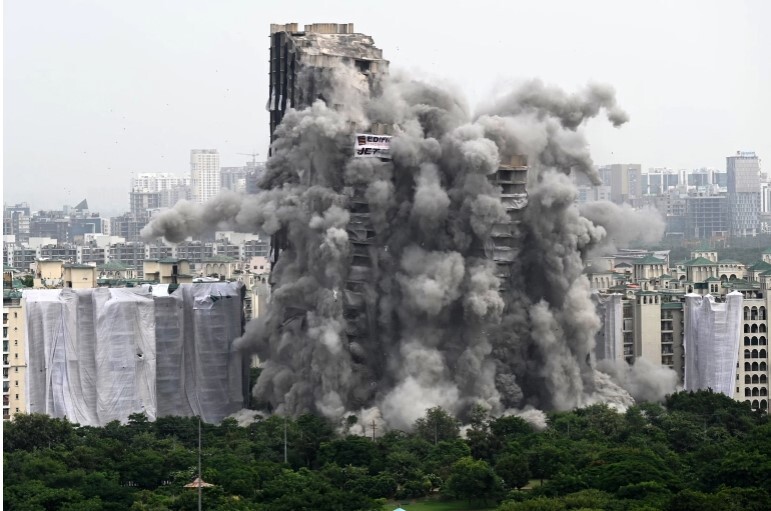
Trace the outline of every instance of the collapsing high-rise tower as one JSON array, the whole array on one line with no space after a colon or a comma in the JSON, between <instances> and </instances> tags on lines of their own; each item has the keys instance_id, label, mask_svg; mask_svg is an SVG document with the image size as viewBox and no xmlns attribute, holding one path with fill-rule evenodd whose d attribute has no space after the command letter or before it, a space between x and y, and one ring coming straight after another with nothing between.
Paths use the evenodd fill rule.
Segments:
<instances>
[{"instance_id":1,"label":"collapsing high-rise tower","mask_svg":"<svg viewBox=\"0 0 771 511\"><path fill-rule=\"evenodd\" d=\"M506 211L506 219L493 225L489 238L483 240L484 248L484 255L487 259L491 259L496 263L497 275L501 282L501 291L508 291L511 278L512 263L518 255L521 244L521 233L519 229L523 210L527 203L527 162L525 157L520 155L513 155L508 162L502 162L497 172L489 176L491 183L500 187L500 199Z\"/></svg>"},{"instance_id":2,"label":"collapsing high-rise tower","mask_svg":"<svg viewBox=\"0 0 771 511\"><path fill-rule=\"evenodd\" d=\"M483 106L473 116L463 98L437 85L387 73L387 64L369 36L355 33L351 25L310 25L300 32L295 24L272 26L271 70L268 106L271 117L271 154L257 194L224 194L195 210L184 204L157 217L142 235L177 240L223 226L245 233L260 229L272 236L272 296L264 314L249 323L237 347L259 356L262 370L252 394L270 410L282 414L317 412L336 420L357 412L365 423L378 417L391 427L406 429L430 407L440 406L462 417L479 404L494 414L529 406L563 410L624 395L597 375L589 362L600 323L591 301L588 281L583 275L583 256L612 232L601 228L575 208L575 188L567 174L578 171L597 181L586 142L577 128L603 110L617 127L627 120L609 87L593 84L571 95L534 79Z\"/></svg>"},{"instance_id":3,"label":"collapsing high-rise tower","mask_svg":"<svg viewBox=\"0 0 771 511\"><path fill-rule=\"evenodd\" d=\"M271 34L268 109L270 113L270 132L271 142L275 141L275 132L287 110L294 108L298 109L307 107L317 100L323 100L333 107L325 93L334 87L335 72L346 67L356 71L360 88L371 89L377 86L378 79L388 70L388 62L382 58L382 50L376 48L371 37L363 34L355 33L353 24L318 23L305 26L303 31L299 31L297 23L271 24ZM286 233L282 230L271 238L271 261L275 264L281 251L286 248ZM313 176L309 174L307 185L313 184Z\"/></svg>"},{"instance_id":4,"label":"collapsing high-rise tower","mask_svg":"<svg viewBox=\"0 0 771 511\"><path fill-rule=\"evenodd\" d=\"M379 92L380 79L388 72L388 64L370 36L354 32L353 24L318 23L305 26L300 32L296 23L271 25L269 100L271 143L276 139L275 133L287 110L305 108L317 100L323 100L332 108L340 107L329 94L336 86L342 69L348 69L353 76L347 75L346 86L352 81L368 96ZM343 304L346 337L354 359L364 357L363 346L374 347L378 345L373 335L377 328L377 292L372 269L379 266L379 254L388 249L383 240L379 241L371 218L366 184L350 186L344 193L348 198L347 210L350 219L346 227L349 243L350 263L343 289L337 291ZM488 176L490 183L500 189L500 199L506 213L493 227L489 235L475 240L472 251L477 257L494 261L501 292L507 292L510 288L512 265L518 254L521 237L519 226L523 209L527 203L527 160L523 155L513 155L499 165L498 171ZM367 122L363 124L351 123L351 138L354 157L375 158L385 162L390 159L389 146L393 125ZM283 228L272 237L272 264L277 262L282 251L287 248L287 231ZM313 161L303 185L314 185ZM286 320L302 311L292 310Z\"/></svg>"},{"instance_id":5,"label":"collapsing high-rise tower","mask_svg":"<svg viewBox=\"0 0 771 511\"><path fill-rule=\"evenodd\" d=\"M333 108L337 106L326 93L335 87L334 80L341 69L349 68L359 88L367 94L377 88L380 78L388 71L388 61L382 58L382 50L375 47L373 39L367 35L355 33L353 24L318 23L305 26L303 31L299 31L297 23L271 25L269 100L271 143L275 138L275 131L288 109L308 107L316 100L323 100ZM370 276L374 236L364 187L358 186L348 190L350 222L346 229L350 240L351 264L343 295L347 334L350 342L361 346L360 340L374 330L374 304L371 300L368 307L364 297L364 287ZM368 126L352 126L352 143L363 148L361 156L388 157L379 147L374 154L369 149L379 144L387 146L388 136L374 137L363 133L361 143L353 138L354 129L380 133L390 132L390 126ZM271 261L274 265L287 245L286 230L282 229L271 238ZM314 184L311 168L306 185Z\"/></svg>"}]
</instances>

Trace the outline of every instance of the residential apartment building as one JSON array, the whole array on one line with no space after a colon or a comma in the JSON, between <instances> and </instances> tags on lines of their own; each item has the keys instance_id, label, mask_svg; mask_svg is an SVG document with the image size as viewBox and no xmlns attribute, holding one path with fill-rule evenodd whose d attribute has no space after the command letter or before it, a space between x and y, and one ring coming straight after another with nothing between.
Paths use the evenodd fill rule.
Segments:
<instances>
[{"instance_id":1,"label":"residential apartment building","mask_svg":"<svg viewBox=\"0 0 771 511\"><path fill-rule=\"evenodd\" d=\"M241 193L245 193L247 188L246 179L249 169L248 167L222 167L220 170L221 188L232 191Z\"/></svg>"},{"instance_id":2,"label":"residential apartment building","mask_svg":"<svg viewBox=\"0 0 771 511\"><path fill-rule=\"evenodd\" d=\"M195 149L191 151L191 177L192 199L194 202L203 203L219 194L221 188L220 167L219 155L217 149Z\"/></svg>"},{"instance_id":3,"label":"residential apartment building","mask_svg":"<svg viewBox=\"0 0 771 511\"><path fill-rule=\"evenodd\" d=\"M631 264L611 264L611 271L598 264L597 269L588 273L590 284L601 294L598 303L607 303L611 296L621 297L622 307L620 326L606 307L597 306L604 319L604 326L598 336L598 349L601 345L603 356L613 352L604 346L616 344L624 359L630 363L640 359L672 368L683 382L686 369L686 352L684 346L687 327L685 319L689 306L684 296L714 296L718 309L728 293L741 294L742 316L735 337L740 339L735 370L735 385L729 392L733 398L747 403L754 409L768 410L769 353L768 348L768 313L770 305L768 291L771 287L771 263L762 261L748 267L737 261L719 259L717 251L708 249L700 249L691 253L692 259L673 263L667 267L664 260L649 256ZM723 328L716 325L710 333ZM771 250L767 256L771 261ZM719 336L729 334L717 332Z\"/></svg>"},{"instance_id":4,"label":"residential apartment building","mask_svg":"<svg viewBox=\"0 0 771 511\"><path fill-rule=\"evenodd\" d=\"M131 191L140 194L146 193L151 194L157 194L157 206L154 207L165 208L173 207L179 200L190 199L190 178L181 176L171 173L141 173L132 179ZM156 199L153 197L146 198L130 198L130 203L133 204L137 201L136 209L141 209L144 200L151 204L156 204ZM133 206L131 211L134 212Z\"/></svg>"},{"instance_id":5,"label":"residential apartment building","mask_svg":"<svg viewBox=\"0 0 771 511\"><path fill-rule=\"evenodd\" d=\"M760 170L759 159L754 152L738 152L735 156L727 157L727 182L730 230L732 236L754 236L760 232L761 192Z\"/></svg>"},{"instance_id":6,"label":"residential apartment building","mask_svg":"<svg viewBox=\"0 0 771 511\"><path fill-rule=\"evenodd\" d=\"M642 172L640 164L612 164L599 169L600 175L604 185L609 185L611 200L617 204L626 203L635 205L642 197Z\"/></svg>"},{"instance_id":7,"label":"residential apartment building","mask_svg":"<svg viewBox=\"0 0 771 511\"><path fill-rule=\"evenodd\" d=\"M137 242L141 240L140 232L146 226L149 221L149 217L145 216L136 216L129 212L119 216L110 218L110 234L123 238L129 242Z\"/></svg>"},{"instance_id":8,"label":"residential apartment building","mask_svg":"<svg viewBox=\"0 0 771 511\"><path fill-rule=\"evenodd\" d=\"M3 420L7 420L17 413L27 413L25 396L26 362L24 344L25 335L24 306L21 292L16 289L5 287L5 277L4 280L3 303Z\"/></svg>"}]
</instances>

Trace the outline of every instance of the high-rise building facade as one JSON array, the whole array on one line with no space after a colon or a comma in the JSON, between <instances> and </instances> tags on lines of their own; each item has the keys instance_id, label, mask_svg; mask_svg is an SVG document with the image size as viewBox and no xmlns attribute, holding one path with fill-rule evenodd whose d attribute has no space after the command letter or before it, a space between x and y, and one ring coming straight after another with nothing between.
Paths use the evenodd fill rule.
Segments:
<instances>
[{"instance_id":1,"label":"high-rise building facade","mask_svg":"<svg viewBox=\"0 0 771 511\"><path fill-rule=\"evenodd\" d=\"M221 189L225 189L242 193L246 191L246 177L249 171L249 167L222 167L220 176L221 180Z\"/></svg>"},{"instance_id":2,"label":"high-rise building facade","mask_svg":"<svg viewBox=\"0 0 771 511\"><path fill-rule=\"evenodd\" d=\"M195 149L191 151L191 177L192 199L194 202L201 203L205 202L219 194L221 187L220 166L219 155L217 149Z\"/></svg>"},{"instance_id":3,"label":"high-rise building facade","mask_svg":"<svg viewBox=\"0 0 771 511\"><path fill-rule=\"evenodd\" d=\"M731 236L754 236L760 232L759 216L761 209L761 193L759 157L753 152L744 152L738 151L736 155L727 157L727 184L729 208L728 213L729 217Z\"/></svg>"},{"instance_id":4,"label":"high-rise building facade","mask_svg":"<svg viewBox=\"0 0 771 511\"><path fill-rule=\"evenodd\" d=\"M388 62L382 58L382 50L376 48L370 36L355 32L353 24L318 23L304 26L304 30L300 31L297 23L271 24L269 91L270 132L271 142L275 139L275 131L289 108L309 107L317 98L333 103L327 95L333 88L334 70L350 65L359 72L363 83L367 83L370 88L374 87L378 79L387 72ZM281 251L287 247L286 233L280 230L271 238L271 262L275 264Z\"/></svg>"},{"instance_id":5,"label":"high-rise building facade","mask_svg":"<svg viewBox=\"0 0 771 511\"><path fill-rule=\"evenodd\" d=\"M190 199L190 177L182 177L172 173L141 173L132 179L132 194L130 197L132 212L138 203L143 208L142 202L147 201L159 204L156 206L147 206L150 208L156 207L165 208L173 207L179 200ZM158 193L158 199L140 197L134 197L134 193L140 194L147 193Z\"/></svg>"},{"instance_id":6,"label":"high-rise building facade","mask_svg":"<svg viewBox=\"0 0 771 511\"><path fill-rule=\"evenodd\" d=\"M353 24L318 23L304 26L304 30L300 31L297 23L271 24L270 70L269 89L270 133L272 142L275 129L280 123L287 109L309 106L317 99L330 100L325 95L330 89L331 69L349 64L353 65L372 86L378 77L388 71L388 62L382 58L382 50L376 48L370 36L355 32Z\"/></svg>"},{"instance_id":7,"label":"high-rise building facade","mask_svg":"<svg viewBox=\"0 0 771 511\"><path fill-rule=\"evenodd\" d=\"M609 185L611 189L611 200L617 204L626 203L634 204L642 197L643 191L643 184L641 164L614 164L600 168L599 173L604 185Z\"/></svg>"},{"instance_id":8,"label":"high-rise building facade","mask_svg":"<svg viewBox=\"0 0 771 511\"><path fill-rule=\"evenodd\" d=\"M727 204L727 199L725 195L717 195L713 196L689 196L685 198L686 210L685 216L686 228L686 238L693 239L707 239L715 237L724 237L727 232L726 216Z\"/></svg>"}]
</instances>

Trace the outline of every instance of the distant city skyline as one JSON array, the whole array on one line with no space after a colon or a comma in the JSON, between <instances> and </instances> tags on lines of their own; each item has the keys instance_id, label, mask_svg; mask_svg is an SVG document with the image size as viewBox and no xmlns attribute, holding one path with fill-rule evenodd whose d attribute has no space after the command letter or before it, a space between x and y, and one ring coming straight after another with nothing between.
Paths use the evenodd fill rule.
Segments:
<instances>
[{"instance_id":1,"label":"distant city skyline","mask_svg":"<svg viewBox=\"0 0 771 511\"><path fill-rule=\"evenodd\" d=\"M649 2L635 6L602 1L588 4L558 1L519 6L480 1L471 12L439 12L432 3L388 3L392 16L372 16L372 5L347 2L295 2L291 8L245 1L113 4L89 0L81 2L20 2L4 5L4 203L28 202L37 209L55 209L87 199L92 210L111 216L127 210L131 177L148 171L190 175L190 149L216 148L223 167L244 166L253 151L266 160L268 140L268 29L270 23L353 22L357 32L371 34L395 73L407 73L416 78L449 83L462 92L473 111L480 102L522 80L537 78L573 93L591 81L614 85L620 105L630 114L631 123L618 130L599 122L585 128L596 164L637 163L644 169L655 167L726 169L726 158L739 150L756 152L761 159L771 158L771 142L764 123L771 115L771 64L764 51L771 46L771 34L761 29L761 20L771 18L771 5L765 2Z\"/></svg>"}]
</instances>

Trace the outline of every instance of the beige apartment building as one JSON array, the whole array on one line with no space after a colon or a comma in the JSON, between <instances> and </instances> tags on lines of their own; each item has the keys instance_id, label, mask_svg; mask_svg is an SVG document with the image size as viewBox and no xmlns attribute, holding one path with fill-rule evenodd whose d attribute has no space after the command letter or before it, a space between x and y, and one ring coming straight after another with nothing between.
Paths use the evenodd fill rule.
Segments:
<instances>
[{"instance_id":1,"label":"beige apartment building","mask_svg":"<svg viewBox=\"0 0 771 511\"><path fill-rule=\"evenodd\" d=\"M20 291L12 289L4 289L3 296L3 420L7 420L17 413L23 413L27 412L25 383L26 379L26 362L24 345L25 339L24 324L25 326L23 299Z\"/></svg>"},{"instance_id":2,"label":"beige apartment building","mask_svg":"<svg viewBox=\"0 0 771 511\"><path fill-rule=\"evenodd\" d=\"M66 287L76 289L87 289L97 287L97 271L96 266L75 264L65 264L63 268L63 287Z\"/></svg>"},{"instance_id":3,"label":"beige apartment building","mask_svg":"<svg viewBox=\"0 0 771 511\"><path fill-rule=\"evenodd\" d=\"M192 283L193 279L191 272L189 260L184 259L169 258L165 259L146 259L143 264L143 280L157 282L163 284L173 284Z\"/></svg>"},{"instance_id":4,"label":"beige apartment building","mask_svg":"<svg viewBox=\"0 0 771 511\"><path fill-rule=\"evenodd\" d=\"M591 286L602 295L621 295L623 310L618 346L622 346L624 359L630 363L640 358L672 368L683 382L685 364L684 337L685 294L713 295L718 302L725 300L725 295L733 291L740 292L744 300L736 379L733 396L737 400L746 402L754 409L767 410L769 405L769 355L768 340L771 281L771 263L761 261L749 267L736 261L720 260L717 253L701 250L691 254L692 260L675 263L669 270L677 276L654 274L664 270L650 255L632 264L634 271L630 274L626 265L622 269L616 266L613 272L601 271L587 273ZM619 335L606 320L602 335L605 340Z\"/></svg>"}]
</instances>

